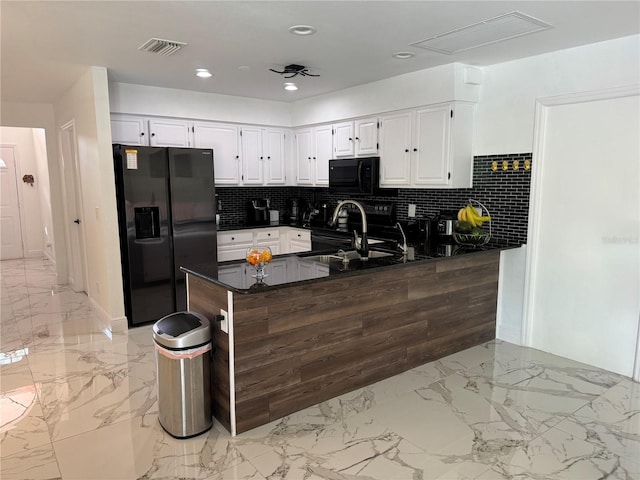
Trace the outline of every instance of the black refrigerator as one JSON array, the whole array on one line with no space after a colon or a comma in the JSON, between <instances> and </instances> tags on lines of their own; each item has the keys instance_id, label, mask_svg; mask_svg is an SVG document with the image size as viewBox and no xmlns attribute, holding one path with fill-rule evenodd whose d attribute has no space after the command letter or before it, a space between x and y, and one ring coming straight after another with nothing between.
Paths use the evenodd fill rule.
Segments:
<instances>
[{"instance_id":1,"label":"black refrigerator","mask_svg":"<svg viewBox=\"0 0 640 480\"><path fill-rule=\"evenodd\" d=\"M186 291L185 276L179 267L217 261L216 203L215 199L213 151L209 149L170 148L116 145L113 147L115 169L116 189L125 307L125 312L130 327L157 321L165 315L186 309Z\"/></svg>"}]
</instances>

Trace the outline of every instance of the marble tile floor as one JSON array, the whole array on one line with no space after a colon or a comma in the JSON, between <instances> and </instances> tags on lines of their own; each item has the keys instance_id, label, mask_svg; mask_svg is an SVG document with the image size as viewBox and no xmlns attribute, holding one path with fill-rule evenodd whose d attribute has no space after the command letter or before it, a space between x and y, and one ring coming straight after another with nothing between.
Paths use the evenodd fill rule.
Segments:
<instances>
[{"instance_id":1,"label":"marble tile floor","mask_svg":"<svg viewBox=\"0 0 640 480\"><path fill-rule=\"evenodd\" d=\"M51 267L43 259L1 261L0 380L0 480L53 479L77 480L179 479L326 480L535 479L640 479L640 385L626 378L553 355L499 341L490 342L425 365L392 378L317 405L233 438L219 425L201 436L186 440L172 439L158 425L154 357L150 326L113 334L92 311L86 297L56 284Z\"/></svg>"}]
</instances>

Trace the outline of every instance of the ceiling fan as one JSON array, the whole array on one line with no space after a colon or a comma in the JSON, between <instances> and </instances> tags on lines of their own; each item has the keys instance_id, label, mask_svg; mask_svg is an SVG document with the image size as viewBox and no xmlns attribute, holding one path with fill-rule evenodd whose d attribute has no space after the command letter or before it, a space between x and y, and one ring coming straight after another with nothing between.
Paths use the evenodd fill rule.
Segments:
<instances>
[{"instance_id":1,"label":"ceiling fan","mask_svg":"<svg viewBox=\"0 0 640 480\"><path fill-rule=\"evenodd\" d=\"M298 75L305 76L318 77L321 75L313 74L309 73L309 69L303 66L294 64L289 65L285 66L283 71L273 70L275 69L268 69L271 71L282 75L286 78L292 78Z\"/></svg>"}]
</instances>

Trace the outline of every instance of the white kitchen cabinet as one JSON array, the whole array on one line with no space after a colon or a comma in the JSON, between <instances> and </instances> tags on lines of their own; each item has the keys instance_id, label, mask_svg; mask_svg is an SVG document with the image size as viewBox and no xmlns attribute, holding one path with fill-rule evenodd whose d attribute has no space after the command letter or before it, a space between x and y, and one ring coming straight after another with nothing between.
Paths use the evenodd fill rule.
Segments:
<instances>
[{"instance_id":1,"label":"white kitchen cabinet","mask_svg":"<svg viewBox=\"0 0 640 480\"><path fill-rule=\"evenodd\" d=\"M284 185L286 182L286 166L285 143L286 134L284 130L273 128L266 128L262 130L262 137L263 153L265 156L265 185Z\"/></svg>"},{"instance_id":2,"label":"white kitchen cabinet","mask_svg":"<svg viewBox=\"0 0 640 480\"><path fill-rule=\"evenodd\" d=\"M333 156L333 133L331 125L325 125L323 126L314 127L314 150L315 154L313 155L315 163L314 176L314 181L315 185L329 185L329 161Z\"/></svg>"},{"instance_id":3,"label":"white kitchen cabinet","mask_svg":"<svg viewBox=\"0 0 640 480\"><path fill-rule=\"evenodd\" d=\"M354 136L354 121L349 121L336 124L333 125L334 134L333 145L335 158L342 157L353 157L355 153Z\"/></svg>"},{"instance_id":4,"label":"white kitchen cabinet","mask_svg":"<svg viewBox=\"0 0 640 480\"><path fill-rule=\"evenodd\" d=\"M312 161L314 147L313 128L306 128L296 131L295 136L295 152L296 156L295 160L296 170L296 185L313 185L314 181L313 168L315 168L315 162Z\"/></svg>"},{"instance_id":5,"label":"white kitchen cabinet","mask_svg":"<svg viewBox=\"0 0 640 480\"><path fill-rule=\"evenodd\" d=\"M235 230L233 231L218 232L217 237L217 257L220 262L224 261L242 259L246 258L246 249L254 245L254 233L250 230Z\"/></svg>"},{"instance_id":6,"label":"white kitchen cabinet","mask_svg":"<svg viewBox=\"0 0 640 480\"><path fill-rule=\"evenodd\" d=\"M333 158L360 156L370 156L378 154L378 119L374 117L364 118L353 121L343 122L332 125L333 131Z\"/></svg>"},{"instance_id":7,"label":"white kitchen cabinet","mask_svg":"<svg viewBox=\"0 0 640 480\"><path fill-rule=\"evenodd\" d=\"M473 138L473 121L475 109L475 104L455 103L419 108L381 117L380 135L381 174L380 186L397 187L434 188L468 188L472 186Z\"/></svg>"},{"instance_id":8,"label":"white kitchen cabinet","mask_svg":"<svg viewBox=\"0 0 640 480\"><path fill-rule=\"evenodd\" d=\"M242 155L241 156L242 174L241 179L242 183L248 185L262 185L264 182L264 156L262 150L262 130L257 127L242 127L240 130Z\"/></svg>"},{"instance_id":9,"label":"white kitchen cabinet","mask_svg":"<svg viewBox=\"0 0 640 480\"><path fill-rule=\"evenodd\" d=\"M402 112L385 115L380 117L380 155L381 159L380 172L380 186L407 186L411 185L411 156L410 152L412 137L412 125L413 111L404 111Z\"/></svg>"},{"instance_id":10,"label":"white kitchen cabinet","mask_svg":"<svg viewBox=\"0 0 640 480\"><path fill-rule=\"evenodd\" d=\"M192 135L190 129L190 122L179 119L168 119L152 118L113 114L111 118L112 143L118 143L126 145L134 145L160 147L183 147L187 148L192 146Z\"/></svg>"},{"instance_id":11,"label":"white kitchen cabinet","mask_svg":"<svg viewBox=\"0 0 640 480\"><path fill-rule=\"evenodd\" d=\"M311 251L312 247L311 240L311 235L309 230L292 228L289 228L286 234L287 249L286 253L295 253Z\"/></svg>"},{"instance_id":12,"label":"white kitchen cabinet","mask_svg":"<svg viewBox=\"0 0 640 480\"><path fill-rule=\"evenodd\" d=\"M187 148L192 146L192 137L190 129L190 123L184 120L164 119L149 119L149 138L150 146L157 147L180 147Z\"/></svg>"},{"instance_id":13,"label":"white kitchen cabinet","mask_svg":"<svg viewBox=\"0 0 640 480\"><path fill-rule=\"evenodd\" d=\"M301 129L296 131L296 184L302 186L311 185L328 185L329 159L333 158L333 134L331 125L322 125L319 126Z\"/></svg>"},{"instance_id":14,"label":"white kitchen cabinet","mask_svg":"<svg viewBox=\"0 0 640 480\"><path fill-rule=\"evenodd\" d=\"M354 121L355 138L355 156L377 156L379 151L378 134L378 118L365 118Z\"/></svg>"},{"instance_id":15,"label":"white kitchen cabinet","mask_svg":"<svg viewBox=\"0 0 640 480\"><path fill-rule=\"evenodd\" d=\"M148 136L148 123L144 118L124 115L111 115L111 127L112 143L117 143L125 145L132 145L145 146L149 145Z\"/></svg>"},{"instance_id":16,"label":"white kitchen cabinet","mask_svg":"<svg viewBox=\"0 0 640 480\"><path fill-rule=\"evenodd\" d=\"M214 152L214 172L216 185L239 185L241 181L240 176L239 133L239 129L236 125L205 122L194 122L193 126L194 142L194 147L199 148L211 148Z\"/></svg>"},{"instance_id":17,"label":"white kitchen cabinet","mask_svg":"<svg viewBox=\"0 0 640 480\"><path fill-rule=\"evenodd\" d=\"M265 229L258 229L254 230L254 236L255 244L259 247L268 247L271 249L273 256L285 252L281 252L280 231L280 228Z\"/></svg>"},{"instance_id":18,"label":"white kitchen cabinet","mask_svg":"<svg viewBox=\"0 0 640 480\"><path fill-rule=\"evenodd\" d=\"M261 247L268 246L274 255L310 251L311 249L311 239L309 230L282 226L284 227L262 228L233 230L218 232L217 239L217 243L218 261L236 260L245 258L247 249L254 246Z\"/></svg>"},{"instance_id":19,"label":"white kitchen cabinet","mask_svg":"<svg viewBox=\"0 0 640 480\"><path fill-rule=\"evenodd\" d=\"M242 170L242 184L249 185L284 185L286 180L285 155L285 135L284 130L272 128L242 127L241 134L242 154L241 158Z\"/></svg>"}]
</instances>

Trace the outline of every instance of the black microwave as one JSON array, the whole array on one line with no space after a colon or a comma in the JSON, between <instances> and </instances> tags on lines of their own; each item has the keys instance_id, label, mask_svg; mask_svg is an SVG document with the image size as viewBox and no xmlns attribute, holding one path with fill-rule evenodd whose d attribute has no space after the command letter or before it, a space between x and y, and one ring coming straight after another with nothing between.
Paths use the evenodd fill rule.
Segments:
<instances>
[{"instance_id":1,"label":"black microwave","mask_svg":"<svg viewBox=\"0 0 640 480\"><path fill-rule=\"evenodd\" d=\"M364 157L362 158L353 158L335 159L329 160L329 190L333 193L369 195L379 194L379 171L380 157Z\"/></svg>"}]
</instances>

